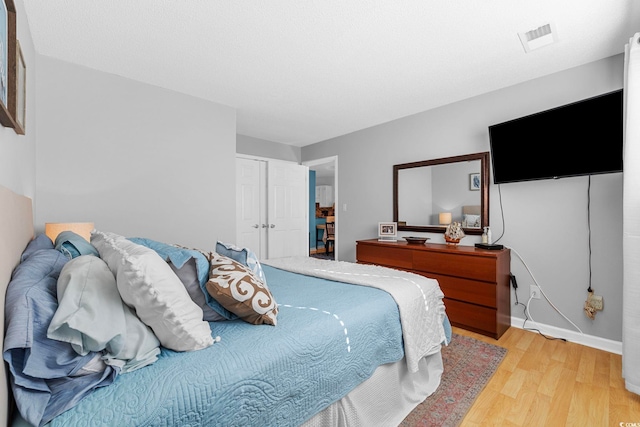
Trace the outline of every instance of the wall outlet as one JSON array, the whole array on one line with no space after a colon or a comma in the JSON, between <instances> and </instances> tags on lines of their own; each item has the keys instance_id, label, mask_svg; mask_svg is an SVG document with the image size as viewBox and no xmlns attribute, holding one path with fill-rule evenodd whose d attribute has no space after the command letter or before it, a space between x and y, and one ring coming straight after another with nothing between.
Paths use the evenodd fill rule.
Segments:
<instances>
[{"instance_id":1,"label":"wall outlet","mask_svg":"<svg viewBox=\"0 0 640 427\"><path fill-rule=\"evenodd\" d=\"M540 288L536 285L530 285L530 297L534 299L540 299L541 296L541 292Z\"/></svg>"},{"instance_id":2,"label":"wall outlet","mask_svg":"<svg viewBox=\"0 0 640 427\"><path fill-rule=\"evenodd\" d=\"M591 292L588 297L588 303L594 310L601 311L603 310L603 297L601 296L595 295Z\"/></svg>"}]
</instances>

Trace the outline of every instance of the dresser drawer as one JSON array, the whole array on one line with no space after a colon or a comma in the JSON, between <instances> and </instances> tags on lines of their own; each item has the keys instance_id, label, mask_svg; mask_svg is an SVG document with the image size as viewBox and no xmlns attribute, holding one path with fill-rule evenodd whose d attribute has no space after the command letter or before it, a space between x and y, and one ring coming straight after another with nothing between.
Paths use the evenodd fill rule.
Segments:
<instances>
[{"instance_id":1,"label":"dresser drawer","mask_svg":"<svg viewBox=\"0 0 640 427\"><path fill-rule=\"evenodd\" d=\"M495 309L497 307L496 284L455 277L433 274L421 274L427 277L437 279L443 292L447 298L484 306Z\"/></svg>"},{"instance_id":2,"label":"dresser drawer","mask_svg":"<svg viewBox=\"0 0 640 427\"><path fill-rule=\"evenodd\" d=\"M495 282L497 274L496 269L496 262L495 258L488 256L479 256L464 254L455 254L432 251L415 251L413 254L413 269L436 274L454 275L454 276L489 282Z\"/></svg>"},{"instance_id":3,"label":"dresser drawer","mask_svg":"<svg viewBox=\"0 0 640 427\"><path fill-rule=\"evenodd\" d=\"M497 313L495 309L488 308L450 299L445 297L444 302L447 314L452 325L464 328L465 329L474 331L497 338L497 321L496 317Z\"/></svg>"},{"instance_id":4,"label":"dresser drawer","mask_svg":"<svg viewBox=\"0 0 640 427\"><path fill-rule=\"evenodd\" d=\"M403 269L411 270L413 263L411 250L394 250L390 251L386 246L375 246L359 243L357 246L357 262L362 263L368 263Z\"/></svg>"}]
</instances>

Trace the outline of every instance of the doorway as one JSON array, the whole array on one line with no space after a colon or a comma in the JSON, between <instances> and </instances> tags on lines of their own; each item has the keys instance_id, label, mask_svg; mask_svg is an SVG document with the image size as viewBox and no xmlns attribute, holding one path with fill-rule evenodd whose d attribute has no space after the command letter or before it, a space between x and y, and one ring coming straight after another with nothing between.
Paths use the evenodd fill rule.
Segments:
<instances>
[{"instance_id":1,"label":"doorway","mask_svg":"<svg viewBox=\"0 0 640 427\"><path fill-rule=\"evenodd\" d=\"M302 164L308 167L315 175L315 203L310 203L309 224L310 245L309 250L309 254L318 258L333 259L337 260L339 251L339 218L337 206L339 206L338 201L338 160L337 156L330 157L303 162ZM335 236L332 244L327 245L323 240L324 232L323 226L325 226L327 217L334 217L334 224Z\"/></svg>"}]
</instances>

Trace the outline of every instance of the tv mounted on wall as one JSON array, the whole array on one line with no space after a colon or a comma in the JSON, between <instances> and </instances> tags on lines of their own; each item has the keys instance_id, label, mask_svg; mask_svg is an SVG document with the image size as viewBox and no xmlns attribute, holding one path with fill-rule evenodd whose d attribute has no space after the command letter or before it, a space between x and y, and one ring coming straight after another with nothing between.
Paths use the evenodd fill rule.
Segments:
<instances>
[{"instance_id":1,"label":"tv mounted on wall","mask_svg":"<svg viewBox=\"0 0 640 427\"><path fill-rule=\"evenodd\" d=\"M494 183L499 184L503 183L619 172L623 171L623 90L613 92L583 100L513 120L489 126L490 146Z\"/></svg>"}]
</instances>

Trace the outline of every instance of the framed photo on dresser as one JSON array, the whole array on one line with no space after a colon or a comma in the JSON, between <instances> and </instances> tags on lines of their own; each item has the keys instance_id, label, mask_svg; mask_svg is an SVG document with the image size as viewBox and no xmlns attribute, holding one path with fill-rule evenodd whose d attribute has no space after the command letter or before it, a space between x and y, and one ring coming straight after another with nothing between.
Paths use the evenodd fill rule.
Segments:
<instances>
[{"instance_id":1,"label":"framed photo on dresser","mask_svg":"<svg viewBox=\"0 0 640 427\"><path fill-rule=\"evenodd\" d=\"M397 241L397 222L379 222L378 229L378 240L383 241Z\"/></svg>"}]
</instances>

